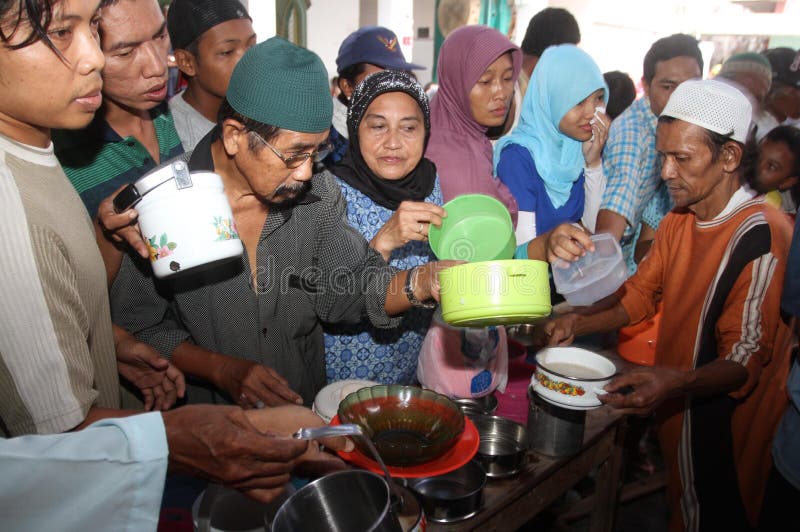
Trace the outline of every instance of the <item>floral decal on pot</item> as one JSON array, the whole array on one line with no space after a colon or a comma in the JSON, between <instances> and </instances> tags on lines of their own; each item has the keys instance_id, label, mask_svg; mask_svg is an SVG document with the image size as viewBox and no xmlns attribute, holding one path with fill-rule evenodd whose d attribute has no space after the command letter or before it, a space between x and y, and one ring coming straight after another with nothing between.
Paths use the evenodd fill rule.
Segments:
<instances>
[{"instance_id":1,"label":"floral decal on pot","mask_svg":"<svg viewBox=\"0 0 800 532\"><path fill-rule=\"evenodd\" d=\"M214 226L217 237L216 237L215 241L224 241L228 240L239 239L239 236L232 219L219 216L214 216L212 224Z\"/></svg>"},{"instance_id":2,"label":"floral decal on pot","mask_svg":"<svg viewBox=\"0 0 800 532\"><path fill-rule=\"evenodd\" d=\"M542 373L537 373L536 378L539 383L546 388L564 395L575 396L583 396L587 392L581 387L568 384L564 382L552 380Z\"/></svg>"},{"instance_id":3,"label":"floral decal on pot","mask_svg":"<svg viewBox=\"0 0 800 532\"><path fill-rule=\"evenodd\" d=\"M146 239L146 243L149 253L151 262L154 262L165 257L172 255L174 250L177 246L177 244L171 241L170 243L166 233L163 233L157 241L157 235Z\"/></svg>"}]
</instances>

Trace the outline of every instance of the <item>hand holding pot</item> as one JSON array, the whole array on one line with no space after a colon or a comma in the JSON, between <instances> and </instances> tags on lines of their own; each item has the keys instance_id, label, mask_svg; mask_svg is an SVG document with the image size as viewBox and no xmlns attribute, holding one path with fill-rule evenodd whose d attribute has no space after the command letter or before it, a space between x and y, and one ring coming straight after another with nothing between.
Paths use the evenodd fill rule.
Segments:
<instances>
[{"instance_id":1,"label":"hand holding pot","mask_svg":"<svg viewBox=\"0 0 800 532\"><path fill-rule=\"evenodd\" d=\"M671 396L683 386L685 373L674 369L656 366L648 368L637 368L614 379L604 389L609 393L599 395L600 401L613 407L624 414L647 415L657 407L662 401Z\"/></svg>"},{"instance_id":2,"label":"hand holding pot","mask_svg":"<svg viewBox=\"0 0 800 532\"><path fill-rule=\"evenodd\" d=\"M220 388L226 391L242 408L262 408L266 406L276 406L289 403L302 404L302 398L288 386L288 382L273 369L252 361L226 356L224 361L216 372L215 384Z\"/></svg>"},{"instance_id":3,"label":"hand holding pot","mask_svg":"<svg viewBox=\"0 0 800 532\"><path fill-rule=\"evenodd\" d=\"M433 261L418 267L415 279L413 285L414 293L418 300L422 301L432 299L439 301L440 297L439 290L440 292L438 272L445 269L465 263L464 261L454 260L445 260L441 261Z\"/></svg>"},{"instance_id":4,"label":"hand holding pot","mask_svg":"<svg viewBox=\"0 0 800 532\"><path fill-rule=\"evenodd\" d=\"M431 224L440 227L443 218L446 214L442 207L426 202L403 201L389 219L380 229L369 244L387 260L393 250L398 248L413 240L424 241L428 239L428 231Z\"/></svg>"},{"instance_id":5,"label":"hand holding pot","mask_svg":"<svg viewBox=\"0 0 800 532\"><path fill-rule=\"evenodd\" d=\"M101 202L98 208L98 222L108 240L116 244L127 243L143 258L149 258L149 253L138 223L138 212L132 208L126 210L120 213L115 212L113 201L117 194L129 185L123 185L112 194Z\"/></svg>"}]
</instances>

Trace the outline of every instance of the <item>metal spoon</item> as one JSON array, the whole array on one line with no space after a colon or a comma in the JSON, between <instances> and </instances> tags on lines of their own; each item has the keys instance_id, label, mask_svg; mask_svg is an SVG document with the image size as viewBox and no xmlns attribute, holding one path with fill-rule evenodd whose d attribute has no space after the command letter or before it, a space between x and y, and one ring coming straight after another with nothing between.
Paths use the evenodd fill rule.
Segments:
<instances>
[{"instance_id":1,"label":"metal spoon","mask_svg":"<svg viewBox=\"0 0 800 532\"><path fill-rule=\"evenodd\" d=\"M375 460L381 467L390 490L402 500L402 496L394 488L395 485L387 468L379 453L371 440L364 432L360 425L351 423L352 424L328 425L319 427L301 428L293 434L294 439L311 440L315 440L328 437L347 436L358 437L362 439L369 449Z\"/></svg>"}]
</instances>

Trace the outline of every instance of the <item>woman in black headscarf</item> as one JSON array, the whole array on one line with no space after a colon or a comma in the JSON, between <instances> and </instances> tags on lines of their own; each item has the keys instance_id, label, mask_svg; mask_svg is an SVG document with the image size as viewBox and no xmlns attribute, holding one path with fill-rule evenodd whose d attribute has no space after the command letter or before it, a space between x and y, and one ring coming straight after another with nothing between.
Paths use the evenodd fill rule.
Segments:
<instances>
[{"instance_id":1,"label":"woman in black headscarf","mask_svg":"<svg viewBox=\"0 0 800 532\"><path fill-rule=\"evenodd\" d=\"M370 75L357 86L352 96L347 121L350 142L343 160L327 167L339 180L348 205L348 220L391 265L399 269L412 269L434 258L427 240L430 223L439 226L444 215L441 192L434 164L423 157L430 133L429 105L424 90L413 77L405 72L386 70ZM406 313L400 326L390 330L377 330L366 324L353 328L329 328L326 335L326 360L328 381L356 378L389 383L412 383L415 379L418 354L430 322L431 310L416 308Z\"/></svg>"}]
</instances>

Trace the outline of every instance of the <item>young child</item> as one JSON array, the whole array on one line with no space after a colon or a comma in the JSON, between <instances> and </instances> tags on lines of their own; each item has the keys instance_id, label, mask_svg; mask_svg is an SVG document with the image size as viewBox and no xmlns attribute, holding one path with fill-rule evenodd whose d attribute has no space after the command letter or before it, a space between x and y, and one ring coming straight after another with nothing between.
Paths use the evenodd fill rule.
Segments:
<instances>
[{"instance_id":1,"label":"young child","mask_svg":"<svg viewBox=\"0 0 800 532\"><path fill-rule=\"evenodd\" d=\"M782 125L773 129L760 141L759 148L758 161L752 185L754 189L767 196L767 202L793 215L796 214L797 206L800 199L800 130L794 126Z\"/></svg>"}]
</instances>

